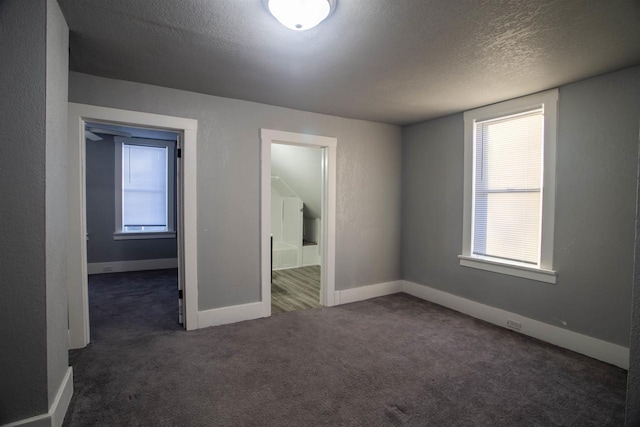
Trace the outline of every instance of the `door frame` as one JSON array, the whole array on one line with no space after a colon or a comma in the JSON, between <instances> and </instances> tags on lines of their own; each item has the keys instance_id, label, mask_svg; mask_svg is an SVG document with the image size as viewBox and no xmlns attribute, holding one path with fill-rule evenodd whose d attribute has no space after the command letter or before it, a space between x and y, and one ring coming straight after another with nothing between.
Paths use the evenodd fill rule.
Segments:
<instances>
[{"instance_id":1,"label":"door frame","mask_svg":"<svg viewBox=\"0 0 640 427\"><path fill-rule=\"evenodd\" d=\"M322 185L321 252L321 282L320 303L325 306L335 306L335 273L336 199L336 164L337 138L322 136L265 129L261 129L261 268L261 302L263 306L263 316L271 316L271 238L270 234L271 226L271 143L323 149Z\"/></svg>"},{"instance_id":2,"label":"door frame","mask_svg":"<svg viewBox=\"0 0 640 427\"><path fill-rule=\"evenodd\" d=\"M196 190L197 186L196 163L198 120L75 103L68 103L68 129L69 151L68 177L69 189L69 225L67 247L67 274L69 309L69 348L84 348L90 341L87 264L86 249L86 157L85 122L95 122L173 131L181 134L182 152L182 164L178 171L177 179L180 186L179 190L177 231L180 271L183 289L184 327L188 330L197 329L198 295L197 272L197 229Z\"/></svg>"}]
</instances>

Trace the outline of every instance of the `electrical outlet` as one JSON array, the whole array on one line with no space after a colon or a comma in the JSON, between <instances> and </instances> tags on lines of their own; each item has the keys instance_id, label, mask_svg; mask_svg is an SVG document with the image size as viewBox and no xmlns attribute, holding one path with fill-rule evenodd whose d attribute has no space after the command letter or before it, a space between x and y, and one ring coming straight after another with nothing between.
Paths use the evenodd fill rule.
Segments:
<instances>
[{"instance_id":1,"label":"electrical outlet","mask_svg":"<svg viewBox=\"0 0 640 427\"><path fill-rule=\"evenodd\" d=\"M103 272L111 272L113 271L113 267L109 266L105 266L107 267L103 267Z\"/></svg>"},{"instance_id":2,"label":"electrical outlet","mask_svg":"<svg viewBox=\"0 0 640 427\"><path fill-rule=\"evenodd\" d=\"M521 323L513 320L507 320L507 327L508 327L515 330L520 330L522 326Z\"/></svg>"}]
</instances>

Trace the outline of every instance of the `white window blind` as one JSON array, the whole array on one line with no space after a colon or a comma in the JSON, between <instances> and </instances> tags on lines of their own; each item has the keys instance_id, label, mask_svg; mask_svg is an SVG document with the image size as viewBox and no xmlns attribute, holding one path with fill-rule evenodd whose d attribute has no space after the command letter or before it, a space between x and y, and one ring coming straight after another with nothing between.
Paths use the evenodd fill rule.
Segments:
<instances>
[{"instance_id":1,"label":"white window blind","mask_svg":"<svg viewBox=\"0 0 640 427\"><path fill-rule=\"evenodd\" d=\"M473 255L496 258L539 266L540 262L543 160L544 115L542 108L497 119L476 122L474 132L474 151L475 167L473 203Z\"/></svg>"},{"instance_id":2,"label":"white window blind","mask_svg":"<svg viewBox=\"0 0 640 427\"><path fill-rule=\"evenodd\" d=\"M168 230L168 180L167 161L168 151L166 147L139 146L135 145L122 144L122 225L124 231L147 231L151 230L158 231Z\"/></svg>"}]
</instances>

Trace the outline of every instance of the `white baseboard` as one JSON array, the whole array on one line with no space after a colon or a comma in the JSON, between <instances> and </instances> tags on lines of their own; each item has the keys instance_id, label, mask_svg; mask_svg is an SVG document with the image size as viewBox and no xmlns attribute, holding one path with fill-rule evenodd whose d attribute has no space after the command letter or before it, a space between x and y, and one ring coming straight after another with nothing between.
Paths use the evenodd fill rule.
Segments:
<instances>
[{"instance_id":1,"label":"white baseboard","mask_svg":"<svg viewBox=\"0 0 640 427\"><path fill-rule=\"evenodd\" d=\"M178 258L167 258L165 259L154 259L142 260L120 261L97 263L87 263L87 272L89 275L96 274L136 271L177 268L178 266Z\"/></svg>"},{"instance_id":2,"label":"white baseboard","mask_svg":"<svg viewBox=\"0 0 640 427\"><path fill-rule=\"evenodd\" d=\"M212 309L198 312L198 328L227 324L270 316L270 305L267 306L262 302L251 303ZM344 304L401 292L402 290L402 280L376 284L349 289L335 292L335 305Z\"/></svg>"},{"instance_id":3,"label":"white baseboard","mask_svg":"<svg viewBox=\"0 0 640 427\"><path fill-rule=\"evenodd\" d=\"M320 261L319 259L317 260L312 260L305 263L303 263L302 267L315 266L320 266Z\"/></svg>"},{"instance_id":4,"label":"white baseboard","mask_svg":"<svg viewBox=\"0 0 640 427\"><path fill-rule=\"evenodd\" d=\"M198 328L221 325L260 318L265 316L264 304L261 302L254 302L256 303L251 303L225 307L206 310L198 312Z\"/></svg>"},{"instance_id":5,"label":"white baseboard","mask_svg":"<svg viewBox=\"0 0 640 427\"><path fill-rule=\"evenodd\" d=\"M499 326L507 328L507 321L512 320L521 323L521 329L515 331L567 349L571 350L625 369L629 368L629 349L625 347L571 331L477 302L426 286L403 280L402 288L403 292L471 316Z\"/></svg>"},{"instance_id":6,"label":"white baseboard","mask_svg":"<svg viewBox=\"0 0 640 427\"><path fill-rule=\"evenodd\" d=\"M48 413L26 419L21 420L4 425L3 427L61 427L73 393L73 374L72 367L68 367L67 371L64 376L54 400Z\"/></svg>"},{"instance_id":7,"label":"white baseboard","mask_svg":"<svg viewBox=\"0 0 640 427\"><path fill-rule=\"evenodd\" d=\"M368 299L392 294L402 292L402 280L394 281L369 285L343 290L335 291L335 305L345 304L364 300Z\"/></svg>"},{"instance_id":8,"label":"white baseboard","mask_svg":"<svg viewBox=\"0 0 640 427\"><path fill-rule=\"evenodd\" d=\"M51 415L51 425L54 427L60 427L63 422L70 402L73 394L73 372L72 367L68 367L67 371L64 377L51 408L49 412Z\"/></svg>"}]
</instances>

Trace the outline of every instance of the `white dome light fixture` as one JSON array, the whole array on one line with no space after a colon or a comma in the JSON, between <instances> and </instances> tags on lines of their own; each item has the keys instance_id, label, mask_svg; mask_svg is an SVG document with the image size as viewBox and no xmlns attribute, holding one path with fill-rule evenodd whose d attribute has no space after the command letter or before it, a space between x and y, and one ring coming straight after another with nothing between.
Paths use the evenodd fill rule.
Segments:
<instances>
[{"instance_id":1,"label":"white dome light fixture","mask_svg":"<svg viewBox=\"0 0 640 427\"><path fill-rule=\"evenodd\" d=\"M281 24L290 29L297 31L304 31L312 28L318 25L324 20L335 10L336 0L263 0L268 10Z\"/></svg>"}]
</instances>

